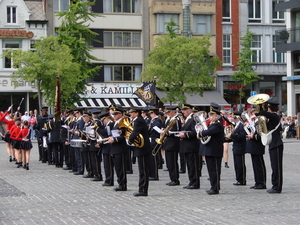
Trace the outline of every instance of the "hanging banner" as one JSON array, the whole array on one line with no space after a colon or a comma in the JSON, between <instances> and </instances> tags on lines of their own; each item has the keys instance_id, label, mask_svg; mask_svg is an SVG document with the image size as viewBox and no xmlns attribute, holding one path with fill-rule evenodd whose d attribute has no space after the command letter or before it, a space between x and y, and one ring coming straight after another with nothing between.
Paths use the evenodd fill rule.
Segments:
<instances>
[{"instance_id":1,"label":"hanging banner","mask_svg":"<svg viewBox=\"0 0 300 225\"><path fill-rule=\"evenodd\" d=\"M155 82L143 82L143 85L139 88L132 94L134 94L139 98L144 101L147 105L151 106L155 106L155 97L154 99L155 93L155 86L156 88Z\"/></svg>"}]
</instances>

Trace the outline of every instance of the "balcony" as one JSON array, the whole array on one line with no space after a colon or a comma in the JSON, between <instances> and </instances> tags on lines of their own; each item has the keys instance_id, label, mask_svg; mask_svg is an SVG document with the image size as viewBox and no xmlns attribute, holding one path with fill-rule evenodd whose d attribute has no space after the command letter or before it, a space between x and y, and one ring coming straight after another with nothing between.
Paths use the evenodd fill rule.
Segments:
<instances>
[{"instance_id":1,"label":"balcony","mask_svg":"<svg viewBox=\"0 0 300 225\"><path fill-rule=\"evenodd\" d=\"M294 27L296 28L281 30L279 30L275 32L276 40L276 52L280 52L295 51L300 49L300 27Z\"/></svg>"},{"instance_id":2,"label":"balcony","mask_svg":"<svg viewBox=\"0 0 300 225\"><path fill-rule=\"evenodd\" d=\"M291 0L283 2L282 2L275 5L275 11L298 11L300 8L300 1L298 0Z\"/></svg>"}]
</instances>

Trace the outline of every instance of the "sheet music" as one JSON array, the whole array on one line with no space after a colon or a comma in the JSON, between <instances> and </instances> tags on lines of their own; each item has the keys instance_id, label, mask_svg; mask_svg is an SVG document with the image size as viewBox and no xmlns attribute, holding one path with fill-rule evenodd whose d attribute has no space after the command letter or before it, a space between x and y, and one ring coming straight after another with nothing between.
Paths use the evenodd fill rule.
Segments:
<instances>
[{"instance_id":1,"label":"sheet music","mask_svg":"<svg viewBox=\"0 0 300 225\"><path fill-rule=\"evenodd\" d=\"M190 132L192 131L169 131L170 134L174 134L182 132L185 133Z\"/></svg>"},{"instance_id":2,"label":"sheet music","mask_svg":"<svg viewBox=\"0 0 300 225\"><path fill-rule=\"evenodd\" d=\"M155 126L153 128L156 132L161 133L162 131L159 127Z\"/></svg>"},{"instance_id":3,"label":"sheet music","mask_svg":"<svg viewBox=\"0 0 300 225\"><path fill-rule=\"evenodd\" d=\"M90 126L86 127L85 133L86 132L88 134L94 135L94 129L91 128L91 126Z\"/></svg>"},{"instance_id":4,"label":"sheet music","mask_svg":"<svg viewBox=\"0 0 300 225\"><path fill-rule=\"evenodd\" d=\"M120 135L118 132L120 131L118 130L111 130L112 137L119 137Z\"/></svg>"}]
</instances>

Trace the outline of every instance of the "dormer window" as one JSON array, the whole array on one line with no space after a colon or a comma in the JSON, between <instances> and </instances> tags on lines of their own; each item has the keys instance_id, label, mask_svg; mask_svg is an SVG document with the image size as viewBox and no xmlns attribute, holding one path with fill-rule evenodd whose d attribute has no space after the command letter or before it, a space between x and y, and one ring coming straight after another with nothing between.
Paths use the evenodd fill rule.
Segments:
<instances>
[{"instance_id":1,"label":"dormer window","mask_svg":"<svg viewBox=\"0 0 300 225\"><path fill-rule=\"evenodd\" d=\"M8 6L7 9L7 23L12 24L16 24L17 22L17 12L16 14L17 7L13 6Z\"/></svg>"}]
</instances>

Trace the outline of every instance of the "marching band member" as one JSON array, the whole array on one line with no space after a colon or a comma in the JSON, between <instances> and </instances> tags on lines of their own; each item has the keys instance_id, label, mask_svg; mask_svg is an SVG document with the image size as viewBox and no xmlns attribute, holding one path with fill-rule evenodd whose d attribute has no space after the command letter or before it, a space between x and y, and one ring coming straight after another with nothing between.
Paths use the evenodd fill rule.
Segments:
<instances>
[{"instance_id":1,"label":"marching band member","mask_svg":"<svg viewBox=\"0 0 300 225\"><path fill-rule=\"evenodd\" d=\"M178 156L180 148L180 139L173 134L170 133L170 132L166 132L166 137L163 144L163 147L165 151L166 162L169 174L170 180L172 180L165 185L172 186L180 185L179 177L179 173ZM167 122L165 126L165 130L169 128L169 131L180 131L181 129L181 120L178 118L176 110L177 106L169 106L165 108L165 113L169 119L168 118ZM161 132L164 133L165 131Z\"/></svg>"},{"instance_id":2,"label":"marching band member","mask_svg":"<svg viewBox=\"0 0 300 225\"><path fill-rule=\"evenodd\" d=\"M139 147L135 147L134 151L138 161L139 175L139 189L137 193L136 191L133 195L137 197L140 196L148 196L149 178L150 157L151 151L150 143L147 124L141 115L141 109L134 107L132 107L129 112L131 117L133 126L133 130L129 137L129 143L134 143L134 140L138 137L136 136L142 135L144 140L144 145Z\"/></svg>"},{"instance_id":3,"label":"marching band member","mask_svg":"<svg viewBox=\"0 0 300 225\"><path fill-rule=\"evenodd\" d=\"M208 113L210 122L207 130L201 131L198 135L201 137L210 136L211 138L209 142L203 145L203 154L205 157L207 167L209 175L211 185L211 189L206 191L209 195L219 194L220 186L221 165L222 161L223 154L223 150L224 132L222 123L220 120L220 112L214 108L212 106L210 112Z\"/></svg>"},{"instance_id":4,"label":"marching band member","mask_svg":"<svg viewBox=\"0 0 300 225\"><path fill-rule=\"evenodd\" d=\"M279 103L272 101L267 101L267 111L261 111L255 114L256 116L260 116L260 115L264 116L269 119L267 123L267 129L270 131L276 128L277 126L277 129L273 131L272 136L272 141L269 146L269 150L272 172L272 188L266 191L271 194L276 193L281 193L282 191L283 177L283 170L282 166L283 156L283 143L281 138L280 133L282 129L280 125L278 126L280 122L280 118L277 114L278 108Z\"/></svg>"},{"instance_id":5,"label":"marching band member","mask_svg":"<svg viewBox=\"0 0 300 225\"><path fill-rule=\"evenodd\" d=\"M13 117L10 111L12 107L12 104L2 116L1 115L0 122L2 122L3 121L6 125L6 130L5 135L2 135L2 132L1 135L6 143L6 147L9 158L9 162L13 162L11 161L15 160L14 154L10 138L10 131L12 127L15 123L13 119Z\"/></svg>"},{"instance_id":6,"label":"marching band member","mask_svg":"<svg viewBox=\"0 0 300 225\"><path fill-rule=\"evenodd\" d=\"M231 133L230 137L233 141L233 151L234 165L236 178L236 182L232 184L238 186L242 185L246 185L246 169L245 160L246 140L246 136L247 134L245 130L244 131L244 126L240 121L238 117L242 116L241 115L241 112L233 112L234 123L235 122L236 123L234 131Z\"/></svg>"},{"instance_id":7,"label":"marching band member","mask_svg":"<svg viewBox=\"0 0 300 225\"><path fill-rule=\"evenodd\" d=\"M32 148L33 147L30 139L31 137L31 130L29 129L29 125L28 121L23 121L23 125L24 125L23 129L19 132L18 136L17 136L20 141L21 139L21 147L20 145L21 150L23 153L24 158L23 159L24 166L23 167L24 169L29 170L30 153Z\"/></svg>"},{"instance_id":8,"label":"marching band member","mask_svg":"<svg viewBox=\"0 0 300 225\"><path fill-rule=\"evenodd\" d=\"M258 125L257 117L254 114L258 112L253 108L252 107L251 114L251 118L255 124L255 132L250 134L245 137L247 137L246 146L246 153L250 153L251 157L254 175L254 179L255 183L254 186L251 186L250 189L266 189L266 169L263 155L265 154L265 147L262 143L261 141L261 137L257 131Z\"/></svg>"},{"instance_id":9,"label":"marching band member","mask_svg":"<svg viewBox=\"0 0 300 225\"><path fill-rule=\"evenodd\" d=\"M149 114L151 118L151 120L148 126L149 138L150 138L151 150L152 148L153 150L157 143L156 142L157 137L159 140L160 136L160 133L154 129L152 128L157 127L160 129L162 128L163 121L159 118L159 113L157 108L154 109L149 109ZM158 171L158 162L159 158L158 155L162 153L159 151L154 157L151 153L150 158L150 165L149 180L159 180Z\"/></svg>"},{"instance_id":10,"label":"marching band member","mask_svg":"<svg viewBox=\"0 0 300 225\"><path fill-rule=\"evenodd\" d=\"M198 189L200 188L200 184L199 163L199 158L198 154L199 148L199 141L197 138L197 134L195 128L196 122L193 118L192 105L188 104L183 104L182 108L181 109L183 114L186 119L185 118L185 123L182 128L178 135L181 141L181 143L180 147L181 147L180 151L185 154L186 161L188 172L189 182L190 183L186 186L182 188L191 189ZM184 132L181 131L186 131Z\"/></svg>"},{"instance_id":11,"label":"marching band member","mask_svg":"<svg viewBox=\"0 0 300 225\"><path fill-rule=\"evenodd\" d=\"M118 187L113 188L116 191L127 191L127 178L125 166L125 159L127 152L127 145L126 140L124 136L124 130L119 127L119 123L123 117L123 113L125 112L125 109L124 109L120 107L114 109L113 115L115 122L113 128L113 130L118 130L118 132L119 136L113 137L115 136L110 136L107 143L111 143L111 150L110 155L111 153L114 162L115 170L117 177Z\"/></svg>"}]
</instances>

